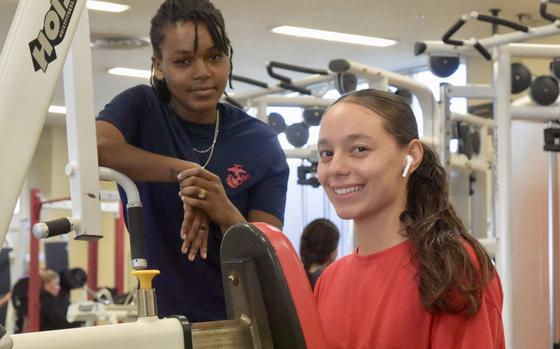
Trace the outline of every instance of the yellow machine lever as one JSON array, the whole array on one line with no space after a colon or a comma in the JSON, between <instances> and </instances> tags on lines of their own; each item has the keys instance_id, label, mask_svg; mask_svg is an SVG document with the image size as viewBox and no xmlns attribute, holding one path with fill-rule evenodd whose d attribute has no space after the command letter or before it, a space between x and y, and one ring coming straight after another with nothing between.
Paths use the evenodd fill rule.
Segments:
<instances>
[{"instance_id":1,"label":"yellow machine lever","mask_svg":"<svg viewBox=\"0 0 560 349\"><path fill-rule=\"evenodd\" d=\"M155 276L160 274L160 270L136 270L131 272L131 274L137 278L140 283L140 288L144 290L147 290L152 289L152 281Z\"/></svg>"}]
</instances>

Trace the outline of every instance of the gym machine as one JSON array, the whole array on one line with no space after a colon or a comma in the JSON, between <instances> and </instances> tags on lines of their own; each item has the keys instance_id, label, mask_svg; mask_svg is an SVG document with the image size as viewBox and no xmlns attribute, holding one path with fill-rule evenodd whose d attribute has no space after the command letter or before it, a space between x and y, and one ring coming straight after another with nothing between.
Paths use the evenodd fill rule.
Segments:
<instances>
[{"instance_id":1,"label":"gym machine","mask_svg":"<svg viewBox=\"0 0 560 349\"><path fill-rule=\"evenodd\" d=\"M224 99L229 102L238 106L246 108L257 107L256 117L262 121L273 126L278 134L285 133L287 141L295 148L284 150L287 157L308 160L309 164L298 167L298 184L310 185L317 188L320 184L315 176L318 160L318 156L315 145L306 145L309 138L309 128L319 125L324 111L335 99L325 98L324 94L333 86L341 95L357 89L359 80L365 82L369 87L384 90L394 89L396 94L400 95L412 102L413 94L417 98L424 117L424 129L428 134L426 142L431 143L435 142L432 138L433 133L432 116L436 110L436 104L431 91L427 86L406 76L374 67L342 59L338 59L330 61L328 70L315 69L284 63L272 61L267 64L267 71L272 78L279 80L277 85L270 85L264 82L240 76L233 76L234 80L257 86L259 90L233 95ZM274 112L267 114L267 107L298 107L303 108L302 121L287 125L283 117L278 113ZM294 80L285 75L278 73L278 69L314 75L298 80ZM278 94L288 92L297 93L297 96Z\"/></svg>"},{"instance_id":2,"label":"gym machine","mask_svg":"<svg viewBox=\"0 0 560 349\"><path fill-rule=\"evenodd\" d=\"M129 195L128 213L131 236L132 264L142 286L137 295L138 321L130 323L14 335L10 337L2 328L0 334L0 348L121 348L123 344L139 348L212 348L225 345L232 348L326 348L326 341L308 281L295 252L286 237L275 228L264 224L239 224L228 230L223 238L221 256L228 320L193 324L182 316L158 319L154 292L150 280L159 272L145 270L147 263L143 251L142 210L132 182L118 172L98 167L93 127L88 18L84 0L21 0L0 58L0 135L7 145L19 144L17 153L7 146L0 149L0 161L6 164L1 189L4 198L0 203L0 244L4 239L13 211L45 120L47 108L67 54L64 72L69 144L69 163L65 170L71 181L72 216L36 225L33 230L35 235L42 238L73 231L76 239L89 241L101 238L99 223L99 179L117 181ZM30 103L12 103L22 100Z\"/></svg>"},{"instance_id":3,"label":"gym machine","mask_svg":"<svg viewBox=\"0 0 560 349\"><path fill-rule=\"evenodd\" d=\"M448 109L449 101L452 97L492 99L493 120L485 121L486 126L494 128L493 186L494 190L492 200L494 233L497 240L496 255L496 266L502 282L504 294L503 317L507 347L515 345L512 320L514 302L513 295L513 282L512 255L513 247L511 233L512 218L511 213L511 125L514 120L550 123L549 131L545 131L545 150L550 151L548 166L549 197L548 201L549 219L548 223L550 324L550 348L554 343L554 259L555 251L553 241L554 231L558 221L556 156L553 152L558 151L558 106L554 104L558 96L558 82L550 76L540 77L532 81L530 72L518 64L511 64L511 57L523 57L554 58L550 68L557 67L557 57L560 51L560 47L556 45L522 44L520 43L534 38L560 34L560 19L548 12L548 5L559 1L540 0L540 10L541 17L553 23L532 28L494 16L488 16L473 12L462 16L443 36L442 41L432 41L416 42L414 50L416 55L428 54L431 68L435 75L443 76L450 75L458 66L460 56L478 53L493 64L493 73L494 77L492 85L442 86L442 105L440 135L449 138L450 129L454 116ZM508 27L516 31L480 39L459 40L450 38L469 20L476 20ZM521 92L530 87L531 100L538 105L520 106L511 103L511 94ZM450 159L447 143L442 142L440 152L443 160ZM469 117L471 123L482 123L481 119Z\"/></svg>"},{"instance_id":4,"label":"gym machine","mask_svg":"<svg viewBox=\"0 0 560 349\"><path fill-rule=\"evenodd\" d=\"M45 349L66 348L122 348L123 343L135 348L213 348L225 345L230 348L327 348L323 330L309 285L296 253L287 238L276 228L263 223L247 224L237 224L229 229L224 236L221 248L221 263L228 316L228 320L199 323L190 323L182 316L158 319L155 304L155 290L151 288L151 279L159 272L150 270L138 270L134 272L140 280L141 289L137 291L138 321L130 323L12 335L13 348L40 348Z\"/></svg>"}]
</instances>

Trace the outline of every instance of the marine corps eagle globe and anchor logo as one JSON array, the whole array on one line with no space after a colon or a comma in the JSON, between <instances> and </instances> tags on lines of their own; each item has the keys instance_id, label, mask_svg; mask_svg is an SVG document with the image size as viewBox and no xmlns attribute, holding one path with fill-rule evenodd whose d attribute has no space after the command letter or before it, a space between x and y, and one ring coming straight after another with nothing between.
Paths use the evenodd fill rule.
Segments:
<instances>
[{"instance_id":1,"label":"marine corps eagle globe and anchor logo","mask_svg":"<svg viewBox=\"0 0 560 349\"><path fill-rule=\"evenodd\" d=\"M247 173L243 166L235 163L232 167L228 168L229 173L226 179L228 186L232 189L236 189L240 187L245 182L250 179L251 175Z\"/></svg>"}]
</instances>

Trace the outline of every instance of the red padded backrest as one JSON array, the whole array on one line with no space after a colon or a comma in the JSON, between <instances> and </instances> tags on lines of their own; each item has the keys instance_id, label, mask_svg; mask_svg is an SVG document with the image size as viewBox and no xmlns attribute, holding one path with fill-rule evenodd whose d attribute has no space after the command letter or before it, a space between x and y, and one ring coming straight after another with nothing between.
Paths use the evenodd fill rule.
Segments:
<instances>
[{"instance_id":1,"label":"red padded backrest","mask_svg":"<svg viewBox=\"0 0 560 349\"><path fill-rule=\"evenodd\" d=\"M307 348L312 349L324 349L328 347L324 331L309 282L300 260L292 245L288 239L280 230L275 227L265 223L252 223L265 234L274 248L280 263L290 290L304 336Z\"/></svg>"}]
</instances>

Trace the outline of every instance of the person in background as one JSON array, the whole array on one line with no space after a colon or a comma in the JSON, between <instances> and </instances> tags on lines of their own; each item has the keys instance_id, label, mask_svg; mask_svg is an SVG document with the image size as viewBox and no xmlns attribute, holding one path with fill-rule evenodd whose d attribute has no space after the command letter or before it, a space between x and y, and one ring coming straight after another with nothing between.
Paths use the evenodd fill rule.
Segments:
<instances>
[{"instance_id":1,"label":"person in background","mask_svg":"<svg viewBox=\"0 0 560 349\"><path fill-rule=\"evenodd\" d=\"M14 333L21 333L24 331L27 320L28 308L29 277L24 277L20 279L13 285L11 293L11 298L15 311L15 320ZM87 280L87 276L84 270L80 268L73 268L59 271L58 278L59 289L57 297L57 302L64 304L69 304L70 302L71 290L83 287Z\"/></svg>"},{"instance_id":2,"label":"person in background","mask_svg":"<svg viewBox=\"0 0 560 349\"><path fill-rule=\"evenodd\" d=\"M10 301L11 297L11 292L8 292L6 293L0 297L0 308L1 308L7 304Z\"/></svg>"},{"instance_id":3,"label":"person in background","mask_svg":"<svg viewBox=\"0 0 560 349\"><path fill-rule=\"evenodd\" d=\"M327 109L321 121L318 144L319 158L318 177L339 217L354 220L357 247L353 253L334 262L323 273L316 284L315 293L319 312L328 341L333 348L391 348L442 349L505 348L502 315L503 294L499 278L491 259L477 240L468 233L449 200L447 174L432 150L420 141L415 116L404 99L388 92L366 89L342 96Z\"/></svg>"},{"instance_id":4,"label":"person in background","mask_svg":"<svg viewBox=\"0 0 560 349\"><path fill-rule=\"evenodd\" d=\"M25 327L28 310L28 297L29 277L24 277L17 280L15 284L12 286L11 295L11 300L15 310L15 316L14 333L23 333Z\"/></svg>"},{"instance_id":5,"label":"person in background","mask_svg":"<svg viewBox=\"0 0 560 349\"><path fill-rule=\"evenodd\" d=\"M69 323L66 319L67 310L70 303L67 298L60 295L61 288L60 283L60 278L58 274L52 270L47 269L40 272L41 282L42 287L40 297L40 330L42 331L64 329L68 328L79 327L81 323Z\"/></svg>"},{"instance_id":6,"label":"person in background","mask_svg":"<svg viewBox=\"0 0 560 349\"><path fill-rule=\"evenodd\" d=\"M332 221L322 218L314 220L306 225L301 236L300 243L300 256L306 273L310 282L313 289L317 280L325 268L337 259L338 245L340 234L338 229Z\"/></svg>"},{"instance_id":7,"label":"person in background","mask_svg":"<svg viewBox=\"0 0 560 349\"><path fill-rule=\"evenodd\" d=\"M226 312L219 252L222 235L231 225L248 221L265 222L281 229L283 222L289 169L274 128L247 114L244 110L219 102L232 73L232 49L221 12L208 0L167 0L162 3L151 22L150 37L153 50L151 86L137 85L117 95L99 114L96 122L99 164L122 172L137 183L143 207L148 267L162 271L152 282L158 293L157 304L159 316L184 315L192 322L199 322L226 319ZM127 198L121 190L121 199Z\"/></svg>"}]
</instances>

